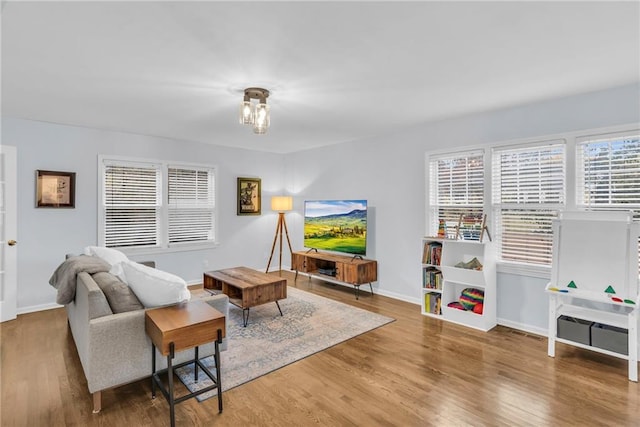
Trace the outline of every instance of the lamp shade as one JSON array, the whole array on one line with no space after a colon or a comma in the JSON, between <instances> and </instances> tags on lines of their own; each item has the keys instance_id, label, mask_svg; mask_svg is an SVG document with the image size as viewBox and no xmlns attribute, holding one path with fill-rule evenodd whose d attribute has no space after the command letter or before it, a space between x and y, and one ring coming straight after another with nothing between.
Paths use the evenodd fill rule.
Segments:
<instances>
[{"instance_id":1,"label":"lamp shade","mask_svg":"<svg viewBox=\"0 0 640 427\"><path fill-rule=\"evenodd\" d=\"M240 124L254 124L254 113L253 108L249 100L244 100L240 106L240 111L239 118Z\"/></svg>"},{"instance_id":2,"label":"lamp shade","mask_svg":"<svg viewBox=\"0 0 640 427\"><path fill-rule=\"evenodd\" d=\"M291 196L273 196L271 199L271 209L275 211L282 212L288 211L292 210L293 206L293 201Z\"/></svg>"},{"instance_id":3,"label":"lamp shade","mask_svg":"<svg viewBox=\"0 0 640 427\"><path fill-rule=\"evenodd\" d=\"M270 107L265 103L260 103L255 106L253 121L253 127L254 133L259 134L264 134L270 125Z\"/></svg>"}]
</instances>

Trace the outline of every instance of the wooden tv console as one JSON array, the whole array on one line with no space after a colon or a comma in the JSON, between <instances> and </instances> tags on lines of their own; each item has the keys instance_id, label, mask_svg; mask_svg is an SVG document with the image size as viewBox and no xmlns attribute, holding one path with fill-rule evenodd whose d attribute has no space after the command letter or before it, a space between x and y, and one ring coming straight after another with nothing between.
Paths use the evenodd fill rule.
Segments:
<instances>
[{"instance_id":1,"label":"wooden tv console","mask_svg":"<svg viewBox=\"0 0 640 427\"><path fill-rule=\"evenodd\" d=\"M308 274L310 279L312 275L318 277L343 283L353 285L355 293L356 299L359 299L359 287L364 284L369 284L373 296L372 282L377 281L377 261L373 260L363 259L353 256L339 255L319 252L313 251L300 251L292 253L292 267L296 272L295 280L297 280L298 272L303 272Z\"/></svg>"}]
</instances>

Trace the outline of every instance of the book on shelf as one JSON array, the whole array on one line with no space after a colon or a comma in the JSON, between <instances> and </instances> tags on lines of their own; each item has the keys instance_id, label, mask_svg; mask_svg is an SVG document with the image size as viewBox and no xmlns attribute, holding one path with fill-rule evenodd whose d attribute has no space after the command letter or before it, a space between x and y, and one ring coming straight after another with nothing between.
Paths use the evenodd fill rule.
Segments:
<instances>
[{"instance_id":1,"label":"book on shelf","mask_svg":"<svg viewBox=\"0 0 640 427\"><path fill-rule=\"evenodd\" d=\"M442 272L436 268L432 267L428 267L423 269L423 288L442 290L442 285L443 279Z\"/></svg>"},{"instance_id":2,"label":"book on shelf","mask_svg":"<svg viewBox=\"0 0 640 427\"><path fill-rule=\"evenodd\" d=\"M441 256L442 252L442 243L438 242L425 242L423 252L423 256L422 263L425 264L436 265L440 265Z\"/></svg>"},{"instance_id":3,"label":"book on shelf","mask_svg":"<svg viewBox=\"0 0 640 427\"><path fill-rule=\"evenodd\" d=\"M433 314L438 314L438 315L442 314L441 311L441 294L433 292L425 293L425 303L424 307L426 312Z\"/></svg>"}]
</instances>

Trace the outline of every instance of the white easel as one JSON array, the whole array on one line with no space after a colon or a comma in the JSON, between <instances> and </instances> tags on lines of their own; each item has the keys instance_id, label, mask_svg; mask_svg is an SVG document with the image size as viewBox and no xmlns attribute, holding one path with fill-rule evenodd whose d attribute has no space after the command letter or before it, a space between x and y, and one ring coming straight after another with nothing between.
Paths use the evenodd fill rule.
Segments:
<instances>
[{"instance_id":1,"label":"white easel","mask_svg":"<svg viewBox=\"0 0 640 427\"><path fill-rule=\"evenodd\" d=\"M633 222L631 212L563 212L553 223L553 251L551 280L545 289L549 294L549 313L548 356L555 357L555 342L560 342L629 360L628 372L629 380L638 382L638 317L640 301L638 281L638 248L639 224ZM573 317L626 329L628 333L628 355L575 342L557 337L557 318L562 315Z\"/></svg>"}]
</instances>

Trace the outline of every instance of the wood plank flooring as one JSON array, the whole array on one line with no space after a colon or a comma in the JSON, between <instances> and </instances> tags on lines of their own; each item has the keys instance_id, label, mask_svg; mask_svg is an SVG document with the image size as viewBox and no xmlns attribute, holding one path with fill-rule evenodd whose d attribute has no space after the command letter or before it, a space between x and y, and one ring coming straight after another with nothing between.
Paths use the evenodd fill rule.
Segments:
<instances>
[{"instance_id":1,"label":"wood plank flooring","mask_svg":"<svg viewBox=\"0 0 640 427\"><path fill-rule=\"evenodd\" d=\"M216 398L199 403L194 399L176 405L176 425L257 426L585 426L640 426L640 385L628 381L626 361L558 343L555 360L546 355L547 339L500 326L486 333L421 316L419 306L363 292L357 302L351 289L301 277L294 286L292 273L283 272L292 286L395 318L395 322L355 338L224 393L224 412L218 415ZM63 308L18 316L17 320L1 324L1 391L0 426L165 426L169 424L168 403L161 397L150 399L150 380L144 380L103 392L103 411L92 415L92 402Z\"/></svg>"}]
</instances>

